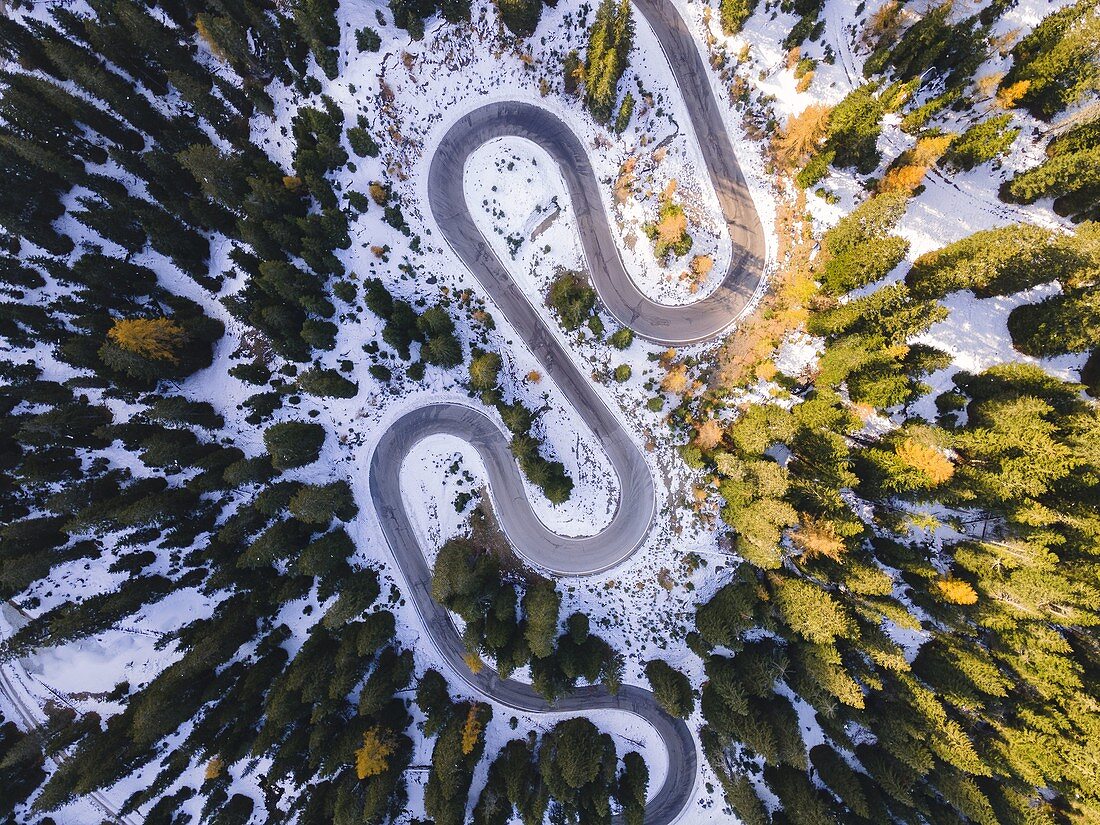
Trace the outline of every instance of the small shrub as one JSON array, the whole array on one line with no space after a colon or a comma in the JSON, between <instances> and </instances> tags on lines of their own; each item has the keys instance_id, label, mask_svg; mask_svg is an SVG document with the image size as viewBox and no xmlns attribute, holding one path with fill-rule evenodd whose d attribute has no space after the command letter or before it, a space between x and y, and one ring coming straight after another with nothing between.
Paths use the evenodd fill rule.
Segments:
<instances>
[{"instance_id":1,"label":"small shrub","mask_svg":"<svg viewBox=\"0 0 1100 825\"><path fill-rule=\"evenodd\" d=\"M574 331L591 317L596 303L596 292L581 273L569 270L561 270L551 285L547 299L548 304L556 311L563 326L567 331Z\"/></svg>"},{"instance_id":2,"label":"small shrub","mask_svg":"<svg viewBox=\"0 0 1100 825\"><path fill-rule=\"evenodd\" d=\"M365 27L357 30L355 34L357 47L360 52L379 52L381 45L381 38L378 32L374 29L370 27Z\"/></svg>"},{"instance_id":3,"label":"small shrub","mask_svg":"<svg viewBox=\"0 0 1100 825\"><path fill-rule=\"evenodd\" d=\"M629 327L622 327L615 332L609 337L608 342L614 348L620 350L624 350L632 345L634 338L634 333Z\"/></svg>"},{"instance_id":4,"label":"small shrub","mask_svg":"<svg viewBox=\"0 0 1100 825\"><path fill-rule=\"evenodd\" d=\"M317 368L312 368L301 375L297 380L298 387L304 392L314 396L338 398L353 398L358 392L358 385L342 376L336 370Z\"/></svg>"}]
</instances>

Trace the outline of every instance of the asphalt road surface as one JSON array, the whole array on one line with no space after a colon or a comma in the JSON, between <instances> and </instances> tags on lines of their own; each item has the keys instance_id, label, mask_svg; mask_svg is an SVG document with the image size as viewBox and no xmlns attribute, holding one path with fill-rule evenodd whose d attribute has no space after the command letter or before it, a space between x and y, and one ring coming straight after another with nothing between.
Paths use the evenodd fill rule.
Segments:
<instances>
[{"instance_id":1,"label":"asphalt road surface","mask_svg":"<svg viewBox=\"0 0 1100 825\"><path fill-rule=\"evenodd\" d=\"M369 488L384 533L407 582L407 591L435 645L451 667L471 688L502 704L528 712L580 712L611 708L641 716L657 730L668 753L668 774L646 809L646 822L661 825L675 821L694 797L698 755L689 726L663 712L648 689L625 685L614 697L601 687L584 687L550 705L526 684L502 678L487 666L475 676L464 663L466 650L447 611L430 597L430 571L400 494L400 470L411 448L435 433L456 436L473 445L485 464L495 513L517 552L533 566L557 575L578 576L607 571L631 555L648 535L656 511L653 479L640 450L550 330L476 227L464 196L464 168L471 153L493 138L520 137L542 146L560 166L574 209L589 272L605 306L619 321L643 337L662 344L680 345L707 341L730 327L746 309L762 278L765 254L763 230L711 89L708 72L683 19L668 0L634 0L655 32L678 81L733 243L732 261L719 287L706 298L687 306L668 306L651 301L640 292L625 269L611 231L591 162L582 143L562 120L540 107L520 102L496 102L469 113L448 130L431 160L428 183L429 207L447 242L471 271L601 443L620 481L620 499L610 524L594 537L564 538L547 529L532 509L506 435L488 416L461 404L437 404L419 408L398 419L383 436L371 459Z\"/></svg>"}]
</instances>

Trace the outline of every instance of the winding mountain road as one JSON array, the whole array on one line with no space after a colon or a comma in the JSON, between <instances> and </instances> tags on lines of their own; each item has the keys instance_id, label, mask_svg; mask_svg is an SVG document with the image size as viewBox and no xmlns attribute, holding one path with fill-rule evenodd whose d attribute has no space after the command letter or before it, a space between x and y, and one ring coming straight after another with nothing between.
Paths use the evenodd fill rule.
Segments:
<instances>
[{"instance_id":1,"label":"winding mountain road","mask_svg":"<svg viewBox=\"0 0 1100 825\"><path fill-rule=\"evenodd\" d=\"M518 553L532 565L558 575L581 576L607 571L631 555L648 535L655 515L655 485L641 451L563 347L478 230L465 199L463 183L466 161L475 150L494 138L517 137L532 141L548 152L560 167L573 206L589 273L605 306L621 323L651 341L672 346L706 341L725 331L746 310L762 278L766 251L762 226L711 89L709 74L683 18L670 0L634 0L655 33L677 80L734 246L730 266L719 286L708 297L687 306L662 305L643 296L626 271L614 240L591 161L581 141L561 119L537 106L519 102L493 102L466 115L450 127L431 159L428 183L429 207L445 239L506 317L601 443L620 482L620 498L610 525L592 537L562 537L548 530L533 511L505 433L486 415L462 404L432 404L405 414L386 431L371 458L368 487L386 539L407 581L407 591L435 645L451 667L473 689L502 704L527 712L578 712L613 708L638 715L657 730L669 755L666 779L646 808L646 822L661 825L675 821L692 800L697 771L697 750L689 726L665 713L646 689L626 685L614 696L602 687L584 687L550 705L524 683L502 678L488 667L474 675L463 661L466 650L447 611L430 597L430 570L403 501L400 484L401 466L416 443L436 433L456 436L474 446L485 464L495 513Z\"/></svg>"},{"instance_id":2,"label":"winding mountain road","mask_svg":"<svg viewBox=\"0 0 1100 825\"><path fill-rule=\"evenodd\" d=\"M453 125L432 157L428 185L430 208L447 242L469 268L599 440L620 480L620 500L610 525L593 537L561 537L548 530L532 509L505 433L486 415L461 404L435 404L412 411L398 419L384 435L372 456L368 485L385 536L406 579L407 591L439 652L470 687L501 704L526 712L575 713L607 708L632 713L653 726L667 750L668 768L664 783L647 806L645 821L657 825L676 821L692 799L697 770L697 749L689 726L663 712L648 689L624 685L615 696L600 686L582 687L551 705L524 683L501 678L488 666L474 675L464 662L465 648L447 611L431 599L429 566L404 506L400 488L400 468L413 446L433 433L457 436L476 448L486 466L496 515L521 556L537 567L559 575L578 576L603 572L631 556L649 533L655 513L655 485L640 450L517 286L474 224L463 191L464 167L471 153L488 141L507 136L526 138L543 147L560 166L573 204L590 275L608 311L642 337L662 344L681 345L707 341L727 329L747 308L762 277L765 255L763 230L710 86L710 77L683 18L670 0L633 0L656 34L679 85L734 247L729 268L715 292L690 306L659 305L642 294L627 273L612 235L591 162L582 143L563 121L537 106L516 102L493 103L469 114ZM30 730L39 725L39 712L16 690L16 674L0 668L0 692ZM128 823L108 797L93 792L91 802L108 815Z\"/></svg>"}]
</instances>

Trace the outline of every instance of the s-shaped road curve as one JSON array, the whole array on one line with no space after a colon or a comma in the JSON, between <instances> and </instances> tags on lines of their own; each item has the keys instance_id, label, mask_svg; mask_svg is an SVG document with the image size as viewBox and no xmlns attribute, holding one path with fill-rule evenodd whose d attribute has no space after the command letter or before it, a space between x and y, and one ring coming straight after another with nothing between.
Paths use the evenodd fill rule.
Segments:
<instances>
[{"instance_id":1,"label":"s-shaped road curve","mask_svg":"<svg viewBox=\"0 0 1100 825\"><path fill-rule=\"evenodd\" d=\"M734 246L730 266L718 288L704 299L687 306L660 305L643 296L627 273L613 239L592 165L583 144L562 120L540 107L520 102L499 102L477 109L456 122L444 136L431 161L428 182L429 205L443 236L504 314L601 443L620 481L620 499L610 524L594 537L564 538L548 530L532 509L506 435L488 416L461 404L432 404L403 415L385 432L371 458L368 487L386 539L407 581L407 591L435 645L451 667L470 687L502 704L527 712L572 712L614 708L641 716L658 731L669 756L665 781L646 808L645 822L661 825L675 821L692 799L697 766L696 748L689 726L665 713L646 689L626 685L614 696L601 687L580 688L551 706L527 684L502 678L488 667L474 675L463 661L466 650L446 609L430 597L430 570L401 496L400 473L405 458L418 442L436 433L457 436L474 446L485 465L496 515L519 554L537 567L564 576L590 575L612 568L633 553L649 533L656 510L653 477L639 449L514 281L476 226L465 199L463 180L466 161L477 148L498 137L521 137L538 144L552 156L561 169L573 205L589 272L605 306L619 321L647 339L672 346L709 340L729 327L747 307L763 275L765 249L761 223L735 155L705 67L684 21L670 0L634 0L657 37L678 81Z\"/></svg>"}]
</instances>

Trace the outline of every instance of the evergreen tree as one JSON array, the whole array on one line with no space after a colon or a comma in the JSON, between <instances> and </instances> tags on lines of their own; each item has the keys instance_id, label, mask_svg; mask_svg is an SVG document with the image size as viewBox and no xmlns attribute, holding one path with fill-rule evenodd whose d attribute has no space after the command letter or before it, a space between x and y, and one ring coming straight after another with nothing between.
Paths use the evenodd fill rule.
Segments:
<instances>
[{"instance_id":1,"label":"evergreen tree","mask_svg":"<svg viewBox=\"0 0 1100 825\"><path fill-rule=\"evenodd\" d=\"M541 15L543 0L495 0L503 23L516 37L523 38L530 37L536 29Z\"/></svg>"},{"instance_id":2,"label":"evergreen tree","mask_svg":"<svg viewBox=\"0 0 1100 825\"><path fill-rule=\"evenodd\" d=\"M522 605L527 621L524 633L533 656L544 658L552 654L554 641L556 637L561 597L552 581L540 578L528 586L524 595Z\"/></svg>"},{"instance_id":3,"label":"evergreen tree","mask_svg":"<svg viewBox=\"0 0 1100 825\"><path fill-rule=\"evenodd\" d=\"M290 500L288 504L290 512L298 519L307 523L328 525L334 517L347 522L356 516L358 510L348 483L341 480L325 485L302 485Z\"/></svg>"},{"instance_id":4,"label":"evergreen tree","mask_svg":"<svg viewBox=\"0 0 1100 825\"><path fill-rule=\"evenodd\" d=\"M302 373L297 380L297 385L302 391L314 396L349 399L355 397L358 393L358 384L347 379L334 370L315 367Z\"/></svg>"},{"instance_id":5,"label":"evergreen tree","mask_svg":"<svg viewBox=\"0 0 1100 825\"><path fill-rule=\"evenodd\" d=\"M640 754L632 751L626 754L623 759L623 769L620 773L615 796L621 807L623 819L626 825L641 825L644 821L649 775L648 767Z\"/></svg>"},{"instance_id":6,"label":"evergreen tree","mask_svg":"<svg viewBox=\"0 0 1100 825\"><path fill-rule=\"evenodd\" d=\"M908 249L908 243L890 232L906 210L906 194L900 191L872 197L843 219L827 233L822 242L823 255L815 266L826 289L835 294L840 294L879 280L887 275L904 257Z\"/></svg>"},{"instance_id":7,"label":"evergreen tree","mask_svg":"<svg viewBox=\"0 0 1100 825\"><path fill-rule=\"evenodd\" d=\"M264 433L264 442L270 455L274 467L281 470L305 465L317 460L325 438L324 428L320 424L291 421L272 425Z\"/></svg>"},{"instance_id":8,"label":"evergreen tree","mask_svg":"<svg viewBox=\"0 0 1100 825\"><path fill-rule=\"evenodd\" d=\"M654 659L647 663L645 670L646 676L650 683L657 701L670 715L680 718L688 718L694 711L694 696L687 677L662 660Z\"/></svg>"},{"instance_id":9,"label":"evergreen tree","mask_svg":"<svg viewBox=\"0 0 1100 825\"><path fill-rule=\"evenodd\" d=\"M1003 90L1024 83L1024 90L1018 102L1035 116L1048 120L1063 109L1100 88L1100 63L1096 59L1096 49L1100 42L1100 14L1091 0L1081 0L1073 5L1064 7L1044 18L1032 32L1020 40L1012 49L1013 65L1000 84Z\"/></svg>"},{"instance_id":10,"label":"evergreen tree","mask_svg":"<svg viewBox=\"0 0 1100 825\"><path fill-rule=\"evenodd\" d=\"M631 8L627 0L601 0L596 12L595 21L590 31L583 72L586 103L596 121L605 124L611 120L618 94L619 82L629 64L629 58L633 43L634 27Z\"/></svg>"},{"instance_id":11,"label":"evergreen tree","mask_svg":"<svg viewBox=\"0 0 1100 825\"><path fill-rule=\"evenodd\" d=\"M606 820L610 811L610 797L615 777L616 756L614 743L609 735L601 733L592 722L585 718L572 718L559 723L543 737L539 750L538 763L540 772L553 800L551 816L558 815L568 822Z\"/></svg>"},{"instance_id":12,"label":"evergreen tree","mask_svg":"<svg viewBox=\"0 0 1100 825\"><path fill-rule=\"evenodd\" d=\"M1019 133L1019 128L1010 128L1011 116L1006 114L992 117L974 124L953 141L943 158L943 163L950 168L967 171L992 160L1008 151Z\"/></svg>"},{"instance_id":13,"label":"evergreen tree","mask_svg":"<svg viewBox=\"0 0 1100 825\"><path fill-rule=\"evenodd\" d=\"M1050 297L1037 304L1027 304L1014 308L1009 316L1008 324L1014 347L1026 354L1038 357L1050 357L1062 354L1089 351L1100 338L1100 293L1094 285Z\"/></svg>"},{"instance_id":14,"label":"evergreen tree","mask_svg":"<svg viewBox=\"0 0 1100 825\"><path fill-rule=\"evenodd\" d=\"M744 24L755 10L757 3L752 0L720 0L719 9L719 17L723 32L728 36L733 36L740 32Z\"/></svg>"}]
</instances>

